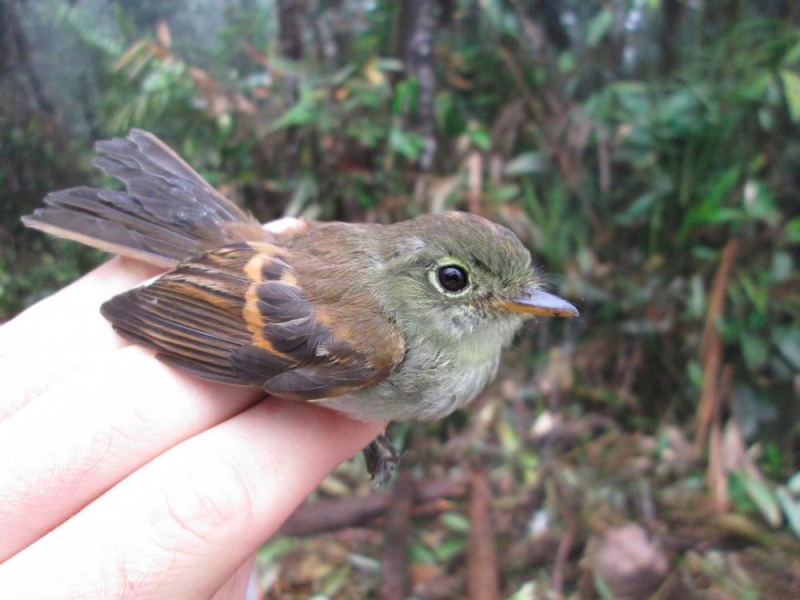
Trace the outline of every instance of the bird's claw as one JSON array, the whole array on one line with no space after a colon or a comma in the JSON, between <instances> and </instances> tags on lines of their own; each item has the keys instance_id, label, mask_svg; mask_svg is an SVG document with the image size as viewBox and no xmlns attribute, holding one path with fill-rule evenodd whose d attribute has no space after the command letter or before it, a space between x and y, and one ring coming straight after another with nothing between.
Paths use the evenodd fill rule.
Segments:
<instances>
[{"instance_id":1,"label":"bird's claw","mask_svg":"<svg viewBox=\"0 0 800 600\"><path fill-rule=\"evenodd\" d=\"M397 468L403 455L385 435L380 435L363 450L368 472L373 480L375 480L378 486L382 485L390 479L392 474Z\"/></svg>"}]
</instances>

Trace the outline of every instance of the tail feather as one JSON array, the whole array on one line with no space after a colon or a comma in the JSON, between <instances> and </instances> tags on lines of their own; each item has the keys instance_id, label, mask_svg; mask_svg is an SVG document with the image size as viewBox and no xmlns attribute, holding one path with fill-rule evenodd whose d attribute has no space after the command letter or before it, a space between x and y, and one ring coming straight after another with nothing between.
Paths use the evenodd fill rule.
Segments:
<instances>
[{"instance_id":1,"label":"tail feather","mask_svg":"<svg viewBox=\"0 0 800 600\"><path fill-rule=\"evenodd\" d=\"M270 235L264 231L253 217L222 196L166 145L150 133L133 129L127 137L99 142L95 149L101 154L92 162L105 173L120 180L125 186L125 192L80 187L52 193L45 198L45 207L22 219L26 225L54 235L83 243L106 251L129 256L164 267L169 267L209 249L246 241L271 241Z\"/></svg>"}]
</instances>

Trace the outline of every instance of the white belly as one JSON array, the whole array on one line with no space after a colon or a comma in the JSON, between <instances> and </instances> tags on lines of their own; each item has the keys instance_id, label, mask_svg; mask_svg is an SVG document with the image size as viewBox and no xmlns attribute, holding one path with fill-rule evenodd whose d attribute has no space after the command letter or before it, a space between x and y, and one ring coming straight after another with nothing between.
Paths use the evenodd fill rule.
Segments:
<instances>
[{"instance_id":1,"label":"white belly","mask_svg":"<svg viewBox=\"0 0 800 600\"><path fill-rule=\"evenodd\" d=\"M492 359L471 365L458 364L454 361L439 359L424 363L409 355L397 371L375 387L343 396L319 401L325 405L358 420L370 421L391 420L430 420L442 418L473 400L496 375L499 362L499 354Z\"/></svg>"}]
</instances>

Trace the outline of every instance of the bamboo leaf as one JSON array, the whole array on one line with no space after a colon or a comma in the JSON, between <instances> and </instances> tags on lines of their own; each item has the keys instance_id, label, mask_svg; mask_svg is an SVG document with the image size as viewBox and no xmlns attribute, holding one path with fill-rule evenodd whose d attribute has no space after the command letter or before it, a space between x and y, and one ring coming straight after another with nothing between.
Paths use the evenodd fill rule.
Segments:
<instances>
[{"instance_id":1,"label":"bamboo leaf","mask_svg":"<svg viewBox=\"0 0 800 600\"><path fill-rule=\"evenodd\" d=\"M788 107L791 120L796 123L800 121L800 76L793 71L786 69L782 69L779 74L783 85L785 99Z\"/></svg>"},{"instance_id":2,"label":"bamboo leaf","mask_svg":"<svg viewBox=\"0 0 800 600\"><path fill-rule=\"evenodd\" d=\"M769 525L773 527L779 527L782 521L781 510L775 495L766 483L765 483L741 473L741 479L744 484L747 495L759 511L762 516Z\"/></svg>"}]
</instances>

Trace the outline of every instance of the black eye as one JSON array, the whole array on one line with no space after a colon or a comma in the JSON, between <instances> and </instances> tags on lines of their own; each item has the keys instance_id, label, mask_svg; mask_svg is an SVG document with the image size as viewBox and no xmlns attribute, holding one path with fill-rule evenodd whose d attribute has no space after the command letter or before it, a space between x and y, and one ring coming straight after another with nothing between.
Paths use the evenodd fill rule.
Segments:
<instances>
[{"instance_id":1,"label":"black eye","mask_svg":"<svg viewBox=\"0 0 800 600\"><path fill-rule=\"evenodd\" d=\"M439 268L437 272L437 277L440 284L444 290L455 293L463 290L468 284L468 275L463 267L455 265L447 265Z\"/></svg>"}]
</instances>

